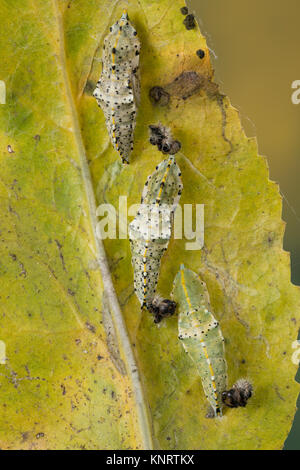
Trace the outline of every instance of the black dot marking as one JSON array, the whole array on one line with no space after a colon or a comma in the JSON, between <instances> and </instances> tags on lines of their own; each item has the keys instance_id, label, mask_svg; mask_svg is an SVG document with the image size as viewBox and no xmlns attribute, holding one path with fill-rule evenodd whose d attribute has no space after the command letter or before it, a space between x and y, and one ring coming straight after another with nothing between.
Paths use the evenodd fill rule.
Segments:
<instances>
[{"instance_id":1,"label":"black dot marking","mask_svg":"<svg viewBox=\"0 0 300 470\"><path fill-rule=\"evenodd\" d=\"M205 57L205 51L201 49L198 49L196 53L199 58L202 59Z\"/></svg>"},{"instance_id":2,"label":"black dot marking","mask_svg":"<svg viewBox=\"0 0 300 470\"><path fill-rule=\"evenodd\" d=\"M186 7L182 7L180 10L181 12L184 16L188 15L188 7L184 6Z\"/></svg>"},{"instance_id":3,"label":"black dot marking","mask_svg":"<svg viewBox=\"0 0 300 470\"><path fill-rule=\"evenodd\" d=\"M188 14L183 22L187 30L191 30L195 28L196 27L195 16L192 14Z\"/></svg>"}]
</instances>

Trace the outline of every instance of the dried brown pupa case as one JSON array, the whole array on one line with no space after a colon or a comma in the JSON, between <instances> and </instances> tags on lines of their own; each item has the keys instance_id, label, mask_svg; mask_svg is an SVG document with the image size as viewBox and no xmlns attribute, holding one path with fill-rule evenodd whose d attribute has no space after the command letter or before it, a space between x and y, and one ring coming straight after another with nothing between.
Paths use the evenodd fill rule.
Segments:
<instances>
[{"instance_id":1,"label":"dried brown pupa case","mask_svg":"<svg viewBox=\"0 0 300 470\"><path fill-rule=\"evenodd\" d=\"M173 316L176 310L176 304L173 300L166 299L157 294L156 294L151 302L148 307L149 312L153 314L154 316L154 323L158 324L159 323L165 318L167 318Z\"/></svg>"},{"instance_id":2,"label":"dried brown pupa case","mask_svg":"<svg viewBox=\"0 0 300 470\"><path fill-rule=\"evenodd\" d=\"M223 392L222 396L222 400L225 405L231 408L246 407L248 400L252 397L253 393L253 386L248 380L244 379L239 379L233 386L229 391Z\"/></svg>"},{"instance_id":3,"label":"dried brown pupa case","mask_svg":"<svg viewBox=\"0 0 300 470\"><path fill-rule=\"evenodd\" d=\"M157 146L158 150L165 154L174 155L180 151L181 147L181 143L173 138L170 129L166 127L159 123L158 125L149 125L150 136L149 140L151 144Z\"/></svg>"}]
</instances>

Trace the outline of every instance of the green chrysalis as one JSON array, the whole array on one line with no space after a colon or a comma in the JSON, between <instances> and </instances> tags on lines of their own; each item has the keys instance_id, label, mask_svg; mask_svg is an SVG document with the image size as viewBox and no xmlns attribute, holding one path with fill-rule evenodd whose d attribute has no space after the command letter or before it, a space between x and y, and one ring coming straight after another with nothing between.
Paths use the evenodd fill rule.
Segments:
<instances>
[{"instance_id":1,"label":"green chrysalis","mask_svg":"<svg viewBox=\"0 0 300 470\"><path fill-rule=\"evenodd\" d=\"M102 61L103 67L100 79L93 94L104 113L107 127L111 141L114 147L120 155L123 163L129 163L129 157L133 147L133 139L136 120L136 115L139 99L139 65L140 43L135 30L129 21L127 12L125 11L120 20L110 28L110 32L104 41L103 56Z\"/></svg>"},{"instance_id":2,"label":"green chrysalis","mask_svg":"<svg viewBox=\"0 0 300 470\"><path fill-rule=\"evenodd\" d=\"M196 365L200 375L205 394L214 411L215 416L222 416L222 393L227 390L227 365L225 357L225 352L224 341L219 324L213 316L208 293L205 283L199 279L196 273L187 269L182 265L174 280L173 297L178 306L179 316L178 320L179 338L182 342L185 350Z\"/></svg>"},{"instance_id":3,"label":"green chrysalis","mask_svg":"<svg viewBox=\"0 0 300 470\"><path fill-rule=\"evenodd\" d=\"M173 214L178 204L182 190L181 173L174 156L170 156L159 164L156 168L155 172L147 179L142 196L141 205L136 217L129 225L129 235L131 244L132 262L134 269L134 281L135 291L142 307L145 307L151 311L157 285L162 255L166 251L171 235Z\"/></svg>"}]
</instances>

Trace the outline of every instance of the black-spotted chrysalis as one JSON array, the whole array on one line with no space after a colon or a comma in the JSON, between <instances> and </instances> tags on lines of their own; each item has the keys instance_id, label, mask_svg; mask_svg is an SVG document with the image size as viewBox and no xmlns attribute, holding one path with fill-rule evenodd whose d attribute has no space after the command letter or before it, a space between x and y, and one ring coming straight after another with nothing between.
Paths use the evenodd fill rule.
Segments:
<instances>
[{"instance_id":1,"label":"black-spotted chrysalis","mask_svg":"<svg viewBox=\"0 0 300 470\"><path fill-rule=\"evenodd\" d=\"M123 163L129 163L129 157L133 147L134 132L136 121L136 115L139 99L139 65L140 43L135 30L129 21L127 12L124 12L120 20L110 28L110 32L104 41L104 46L102 63L103 63L102 73L95 90L93 94L104 113L107 127L111 141L114 147L120 155Z\"/></svg>"},{"instance_id":2,"label":"black-spotted chrysalis","mask_svg":"<svg viewBox=\"0 0 300 470\"><path fill-rule=\"evenodd\" d=\"M197 367L202 383L205 394L214 411L215 416L222 416L222 408L223 404L222 397L223 392L227 390L227 365L225 357L225 352L224 341L219 324L213 316L208 293L205 283L200 280L196 273L187 269L182 265L174 281L173 293L173 297L178 306L179 315L178 320L179 339L181 340L184 348L191 358Z\"/></svg>"},{"instance_id":3,"label":"black-spotted chrysalis","mask_svg":"<svg viewBox=\"0 0 300 470\"><path fill-rule=\"evenodd\" d=\"M169 315L175 312L175 303L155 297L160 268L161 259L163 254L166 250L171 236L172 228L172 220L174 212L178 204L182 191L181 173L174 156L170 156L159 164L156 168L155 172L147 179L144 189L141 201L141 205L135 219L129 224L129 235L131 244L132 262L134 269L134 281L135 291L142 308L145 307L155 315L155 321L158 322L162 319L164 313Z\"/></svg>"}]
</instances>

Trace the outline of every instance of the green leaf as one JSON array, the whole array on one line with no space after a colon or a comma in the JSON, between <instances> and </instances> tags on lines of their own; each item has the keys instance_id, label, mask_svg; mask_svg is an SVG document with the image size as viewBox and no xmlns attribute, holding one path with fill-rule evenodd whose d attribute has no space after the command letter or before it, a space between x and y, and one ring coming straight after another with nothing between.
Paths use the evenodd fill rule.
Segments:
<instances>
[{"instance_id":1,"label":"green leaf","mask_svg":"<svg viewBox=\"0 0 300 470\"><path fill-rule=\"evenodd\" d=\"M1 448L44 449L70 449L151 448L151 438L137 370L116 296L111 281L102 243L96 240L96 207L78 117L77 105L71 87L65 47L64 14L65 2L24 0L16 3L1 1L2 18L8 25L0 37L1 50L5 52L1 73L7 87L7 105L1 107L0 123L2 152L0 165L1 173L1 266L1 322L0 339L5 343L7 360L0 368L0 389L1 403L0 436ZM66 38L72 40L66 27ZM81 34L74 20L73 25Z\"/></svg>"},{"instance_id":2,"label":"green leaf","mask_svg":"<svg viewBox=\"0 0 300 470\"><path fill-rule=\"evenodd\" d=\"M214 83L207 45L198 28L186 30L180 10L184 2L161 0L120 1L96 0L19 0L15 2L0 0L4 29L0 35L2 58L0 79L7 85L7 105L0 105L1 158L0 163L1 218L0 227L1 324L0 339L6 343L7 362L0 366L0 448L122 449L151 447L151 428L156 449L282 449L295 413L298 387L294 379L297 369L291 359L299 325L300 290L290 284L290 256L282 250L284 227L281 217L282 206L277 185L269 181L266 160L258 155L256 141L245 136L237 112ZM177 161L181 169L184 187L181 204L205 204L205 247L200 251L186 251L185 240L172 240L163 259L159 290L168 297L181 262L201 275L207 284L215 316L220 322L225 340L230 384L243 375L253 382L255 393L246 409L228 410L220 421L205 419L207 405L196 368L186 356L177 338L177 317L165 320L158 329L149 313L141 311L134 295L129 240L105 240L106 259L101 241L96 238L96 203L109 202L119 209L119 196L128 196L128 207L139 202L144 183L163 156L148 143L148 125L159 121L171 127L174 137L183 143ZM101 73L101 47L109 26L119 18L125 5L142 43L141 56L142 96L135 137L135 146L130 166L122 167L108 137L103 115L91 94ZM167 106L155 106L148 97L152 86L164 86L172 98ZM179 84L173 81L183 72L197 72L180 77ZM136 371L135 360L143 383L144 395ZM206 52L203 59L196 52L200 49Z\"/></svg>"}]
</instances>

